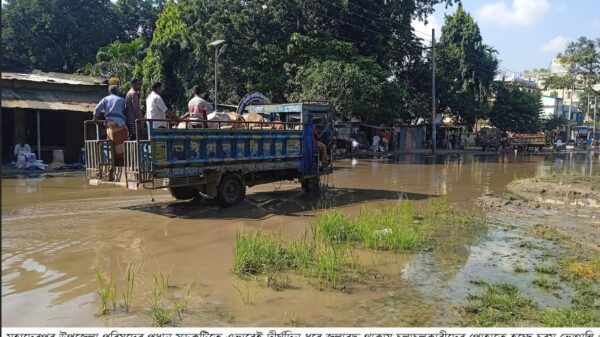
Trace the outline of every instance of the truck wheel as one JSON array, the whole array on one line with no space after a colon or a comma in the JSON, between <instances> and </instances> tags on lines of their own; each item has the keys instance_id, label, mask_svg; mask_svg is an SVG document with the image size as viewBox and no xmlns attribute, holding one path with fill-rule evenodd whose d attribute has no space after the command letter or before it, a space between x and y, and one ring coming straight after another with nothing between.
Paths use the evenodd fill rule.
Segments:
<instances>
[{"instance_id":1,"label":"truck wheel","mask_svg":"<svg viewBox=\"0 0 600 337\"><path fill-rule=\"evenodd\" d=\"M230 173L223 176L217 188L217 200L219 204L223 207L231 206L237 204L241 202L245 199L246 191L246 187L243 180L239 174Z\"/></svg>"},{"instance_id":2,"label":"truck wheel","mask_svg":"<svg viewBox=\"0 0 600 337\"><path fill-rule=\"evenodd\" d=\"M170 194L177 200L188 200L192 199L197 198L199 197L199 193L198 189L195 188L190 186L182 186L180 187L170 187L169 190Z\"/></svg>"},{"instance_id":3,"label":"truck wheel","mask_svg":"<svg viewBox=\"0 0 600 337\"><path fill-rule=\"evenodd\" d=\"M301 181L301 186L303 190L307 193L316 192L318 191L320 186L319 183L319 179L320 178L317 177L313 178L309 178Z\"/></svg>"}]
</instances>

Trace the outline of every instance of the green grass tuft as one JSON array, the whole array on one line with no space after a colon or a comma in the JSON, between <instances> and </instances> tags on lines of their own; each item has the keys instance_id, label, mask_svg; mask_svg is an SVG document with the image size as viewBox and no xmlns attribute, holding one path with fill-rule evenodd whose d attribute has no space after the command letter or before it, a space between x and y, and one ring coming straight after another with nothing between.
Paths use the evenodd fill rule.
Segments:
<instances>
[{"instance_id":1,"label":"green grass tuft","mask_svg":"<svg viewBox=\"0 0 600 337\"><path fill-rule=\"evenodd\" d=\"M470 324L477 326L494 326L510 324L515 320L526 320L531 314L535 308L535 304L532 300L521 295L517 288L513 285L506 283L501 283L491 284L483 282L480 284L485 288L485 292L480 295L469 295L468 300L464 308L466 312L472 315Z\"/></svg>"},{"instance_id":2,"label":"green grass tuft","mask_svg":"<svg viewBox=\"0 0 600 337\"><path fill-rule=\"evenodd\" d=\"M598 326L600 323L600 319L597 312L595 314L591 311L578 308L565 308L563 309L557 309L545 311L541 315L541 320L544 325L550 327L585 327Z\"/></svg>"},{"instance_id":3,"label":"green grass tuft","mask_svg":"<svg viewBox=\"0 0 600 337\"><path fill-rule=\"evenodd\" d=\"M241 275L256 275L268 272L272 272L281 270L286 266L285 251L280 236L268 235L260 232L252 233L239 232L237 235L234 264L234 273Z\"/></svg>"},{"instance_id":4,"label":"green grass tuft","mask_svg":"<svg viewBox=\"0 0 600 337\"><path fill-rule=\"evenodd\" d=\"M98 312L99 315L108 315L110 312L110 310L116 308L116 301L117 291L115 283L108 277L101 272L99 268L96 268L96 277L98 284L98 293L100 297L101 303L100 308Z\"/></svg>"},{"instance_id":5,"label":"green grass tuft","mask_svg":"<svg viewBox=\"0 0 600 337\"><path fill-rule=\"evenodd\" d=\"M560 289L560 287L558 283L544 276L537 276L537 277L533 279L532 283L535 285L545 289Z\"/></svg>"}]
</instances>

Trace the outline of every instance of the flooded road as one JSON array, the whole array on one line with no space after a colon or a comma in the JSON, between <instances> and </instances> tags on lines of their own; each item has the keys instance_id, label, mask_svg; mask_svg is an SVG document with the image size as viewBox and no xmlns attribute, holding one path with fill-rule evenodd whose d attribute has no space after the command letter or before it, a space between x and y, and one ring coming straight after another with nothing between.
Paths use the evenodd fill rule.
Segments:
<instances>
[{"instance_id":1,"label":"flooded road","mask_svg":"<svg viewBox=\"0 0 600 337\"><path fill-rule=\"evenodd\" d=\"M435 196L446 196L449 203L456 207L474 210L476 198L486 194L502 194L508 182L516 178L570 172L587 176L600 174L599 154L521 155L488 156L458 155L435 158L412 154L386 158L346 159L336 162L336 172L324 181L327 185L320 198L302 195L298 184L287 183L262 185L249 189L247 201L236 207L221 209L209 203L175 202L166 192L130 191L108 186L90 187L83 176L2 180L2 326L144 326L153 324L143 313L148 306L151 288L151 275L166 274L177 290L196 280L197 285L183 321L184 325L209 326L278 326L293 325L336 326L452 325L460 318L456 309L468 292L469 280L490 269L495 280L511 279L512 267L505 262L520 257L512 238L500 229L489 227L438 231L432 235L438 243L431 249L408 253L382 253L364 252L359 258L367 274L374 274L373 282L356 282L348 292L320 290L310 284L312 280L291 274L291 288L280 292L262 286L260 280L244 280L232 274L232 267L236 233L242 230L262 230L279 233L286 239L297 238L311 223L317 210L335 206L348 215L357 214L362 207L372 208L408 198L418 205ZM138 268L131 313L119 312L100 317L95 315L99 307L95 268L99 268L117 283L119 300L126 281L126 270L131 266ZM532 290L528 292L548 306L560 304L562 299Z\"/></svg>"}]
</instances>

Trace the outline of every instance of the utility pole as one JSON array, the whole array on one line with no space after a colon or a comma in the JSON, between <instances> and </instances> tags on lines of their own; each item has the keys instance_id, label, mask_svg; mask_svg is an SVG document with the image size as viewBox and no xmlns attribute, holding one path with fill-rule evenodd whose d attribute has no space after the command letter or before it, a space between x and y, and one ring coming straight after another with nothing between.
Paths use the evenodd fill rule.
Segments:
<instances>
[{"instance_id":1,"label":"utility pole","mask_svg":"<svg viewBox=\"0 0 600 337\"><path fill-rule=\"evenodd\" d=\"M592 139L595 139L596 135L596 122L597 104L597 96L595 96L594 102L594 106L593 123L593 132Z\"/></svg>"},{"instance_id":2,"label":"utility pole","mask_svg":"<svg viewBox=\"0 0 600 337\"><path fill-rule=\"evenodd\" d=\"M569 115L567 119L568 120L567 131L567 143L571 138L571 128L572 108L573 100L574 88L575 84L574 83L570 93L570 102L568 112Z\"/></svg>"},{"instance_id":3,"label":"utility pole","mask_svg":"<svg viewBox=\"0 0 600 337\"><path fill-rule=\"evenodd\" d=\"M432 154L435 155L436 153L436 142L437 144L436 135L436 107L435 88L436 90L435 84L436 74L435 51L435 29L432 29L432 40L431 45L432 51L431 56L432 54Z\"/></svg>"}]
</instances>

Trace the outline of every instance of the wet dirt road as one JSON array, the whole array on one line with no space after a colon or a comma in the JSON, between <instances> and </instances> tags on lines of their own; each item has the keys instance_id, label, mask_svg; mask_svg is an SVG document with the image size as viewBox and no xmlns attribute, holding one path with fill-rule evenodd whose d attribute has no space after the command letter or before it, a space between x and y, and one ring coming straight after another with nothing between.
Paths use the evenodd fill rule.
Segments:
<instances>
[{"instance_id":1,"label":"wet dirt road","mask_svg":"<svg viewBox=\"0 0 600 337\"><path fill-rule=\"evenodd\" d=\"M303 196L297 184L287 183L262 185L249 189L247 202L224 210L205 203L176 202L165 192L154 192L154 202L147 191L129 191L107 186L90 187L83 176L2 180L2 326L143 326L153 324L143 312L148 305L152 274L169 275L171 283L181 288L195 280L198 284L182 323L199 326L250 325L281 326L293 324L323 326L451 325L460 319L456 309L468 291L468 279L490 271L495 279L512 278L499 259L511 250L510 237L494 228L448 231L433 233L438 243L433 249L410 253L363 253L359 261L377 276L372 281L353 284L349 293L332 290L319 291L307 278L291 275L291 288L280 292L261 286L259 281L239 279L231 272L236 233L241 230L262 230L280 233L287 239L299 236L313 221L315 212L326 207L337 207L347 214L357 214L361 207L374 207L407 198L419 204L434 196L444 195L453 206L473 209L475 199L485 194L503 192L507 183L516 178L559 172L576 172L583 175L600 174L600 159L597 154L525 155L458 156L439 157L433 165L431 157L419 155L399 155L391 158L347 159L336 162L336 172L326 181L331 187L325 189L320 198ZM96 266L116 280L120 299L127 268L134 265L138 268L131 313L117 312L108 316L96 317L99 304L95 271ZM530 291L549 306L562 304L560 299Z\"/></svg>"}]
</instances>

